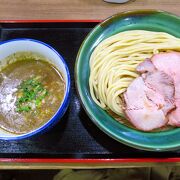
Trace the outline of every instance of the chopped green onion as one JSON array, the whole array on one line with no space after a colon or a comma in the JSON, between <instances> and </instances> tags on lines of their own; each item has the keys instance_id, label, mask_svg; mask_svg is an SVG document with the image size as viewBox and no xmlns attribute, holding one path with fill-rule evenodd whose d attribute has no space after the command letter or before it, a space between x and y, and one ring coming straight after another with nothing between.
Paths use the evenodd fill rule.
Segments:
<instances>
[{"instance_id":1,"label":"chopped green onion","mask_svg":"<svg viewBox=\"0 0 180 180\"><path fill-rule=\"evenodd\" d=\"M34 108L31 106L40 107L42 103L42 101L48 94L47 88L46 90L43 85L39 80L41 79L38 77L34 77L30 79L28 79L26 80L21 83L18 89L21 96L17 98L16 104L17 108L16 109L17 112L28 112Z\"/></svg>"}]
</instances>

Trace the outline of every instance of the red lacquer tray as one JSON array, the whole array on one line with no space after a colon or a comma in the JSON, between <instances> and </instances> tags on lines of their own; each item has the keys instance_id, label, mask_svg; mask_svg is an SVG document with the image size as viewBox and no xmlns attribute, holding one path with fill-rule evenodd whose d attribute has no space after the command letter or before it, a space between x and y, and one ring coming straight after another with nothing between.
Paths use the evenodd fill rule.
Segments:
<instances>
[{"instance_id":1,"label":"red lacquer tray","mask_svg":"<svg viewBox=\"0 0 180 180\"><path fill-rule=\"evenodd\" d=\"M31 38L43 41L49 44L57 50L65 59L68 65L71 75L71 100L69 108L61 121L53 128L45 134L38 135L28 139L16 141L6 141L0 140L0 168L17 168L17 166L24 168L43 168L62 167L80 168L92 167L90 168L101 167L138 166L146 166L154 164L171 163L176 164L180 164L180 151L156 152L151 152L135 149L124 145L112 139L102 132L94 125L86 114L81 105L75 89L74 78L74 66L77 53L82 42L91 29L101 21L97 20L19 20L6 20L4 21L0 21L0 41L2 41L17 38Z\"/></svg>"}]
</instances>

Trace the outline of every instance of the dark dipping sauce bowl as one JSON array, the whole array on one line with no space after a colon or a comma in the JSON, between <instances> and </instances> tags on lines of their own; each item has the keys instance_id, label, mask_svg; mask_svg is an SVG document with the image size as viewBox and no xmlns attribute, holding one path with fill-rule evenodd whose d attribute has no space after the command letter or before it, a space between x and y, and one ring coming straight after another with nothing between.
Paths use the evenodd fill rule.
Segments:
<instances>
[{"instance_id":1,"label":"dark dipping sauce bowl","mask_svg":"<svg viewBox=\"0 0 180 180\"><path fill-rule=\"evenodd\" d=\"M50 119L46 121L36 128L26 133L16 134L9 131L7 131L2 128L0 128L0 139L7 140L17 140L30 137L38 133L42 133L45 132L59 121L66 111L68 107L70 99L70 75L69 70L65 61L61 55L53 48L49 45L43 42L37 40L20 38L21 39L16 39L5 41L0 43L0 69L3 69L3 67L8 67L8 64L11 64L11 60L10 62L6 62L7 57L8 57L19 52L29 52L36 53L45 58L49 64L54 66L61 74L63 78L65 84L64 89L64 95L61 103L60 104L58 109Z\"/></svg>"}]
</instances>

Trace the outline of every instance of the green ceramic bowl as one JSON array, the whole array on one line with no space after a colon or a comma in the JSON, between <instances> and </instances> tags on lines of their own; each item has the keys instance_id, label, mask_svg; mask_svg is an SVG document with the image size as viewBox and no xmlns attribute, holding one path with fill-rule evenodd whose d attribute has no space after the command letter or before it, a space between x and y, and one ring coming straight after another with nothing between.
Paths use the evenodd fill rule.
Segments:
<instances>
[{"instance_id":1,"label":"green ceramic bowl","mask_svg":"<svg viewBox=\"0 0 180 180\"><path fill-rule=\"evenodd\" d=\"M83 105L87 113L93 122L103 131L110 136L118 141L135 148L146 150L156 151L160 151L175 150L180 149L180 128L169 130L163 132L149 133L139 131L128 127L118 122L109 115L102 109L94 103L92 99L89 91L89 87L88 83L90 70L89 69L89 62L90 56L96 46L103 40L119 32L123 31L140 29L142 30L157 31L166 32L180 38L180 17L170 14L166 12L158 11L151 11L147 10L145 11L134 11L121 13L113 16L109 18L95 27L89 34L84 41L78 53L76 62L75 71L76 83L79 95Z\"/></svg>"}]
</instances>

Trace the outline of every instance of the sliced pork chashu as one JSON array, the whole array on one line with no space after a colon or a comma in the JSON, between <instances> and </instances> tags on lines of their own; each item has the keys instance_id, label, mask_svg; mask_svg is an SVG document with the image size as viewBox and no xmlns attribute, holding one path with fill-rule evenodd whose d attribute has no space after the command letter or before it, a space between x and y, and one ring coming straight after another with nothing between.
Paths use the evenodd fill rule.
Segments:
<instances>
[{"instance_id":1,"label":"sliced pork chashu","mask_svg":"<svg viewBox=\"0 0 180 180\"><path fill-rule=\"evenodd\" d=\"M164 72L170 76L171 76L174 82L175 88L175 103L176 107L172 112L168 114L168 120L169 118L168 124L171 124L169 125L180 127L180 53L176 52L171 52L169 53L161 53L153 56L151 60L155 67L159 70Z\"/></svg>"},{"instance_id":2,"label":"sliced pork chashu","mask_svg":"<svg viewBox=\"0 0 180 180\"><path fill-rule=\"evenodd\" d=\"M128 118L133 125L138 129L145 131L149 131L165 126L168 122L167 114L173 109L175 108L174 97L174 93L175 91L173 78L164 72L156 69L151 60L147 59L137 67L137 70L143 74L139 77L134 80L127 89L128 90L124 93L124 97L126 105L125 112Z\"/></svg>"}]
</instances>

